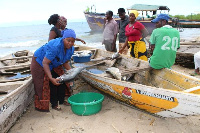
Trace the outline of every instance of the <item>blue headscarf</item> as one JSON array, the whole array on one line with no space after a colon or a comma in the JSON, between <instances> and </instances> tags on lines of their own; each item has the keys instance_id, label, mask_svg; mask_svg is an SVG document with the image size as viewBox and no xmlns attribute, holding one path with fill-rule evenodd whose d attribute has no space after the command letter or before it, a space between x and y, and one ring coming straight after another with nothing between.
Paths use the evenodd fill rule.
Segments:
<instances>
[{"instance_id":1,"label":"blue headscarf","mask_svg":"<svg viewBox=\"0 0 200 133\"><path fill-rule=\"evenodd\" d=\"M74 31L75 30L70 29L66 29L64 30L63 30L61 34L62 34L62 39L68 38L71 37L75 39L76 39L76 35Z\"/></svg>"}]
</instances>

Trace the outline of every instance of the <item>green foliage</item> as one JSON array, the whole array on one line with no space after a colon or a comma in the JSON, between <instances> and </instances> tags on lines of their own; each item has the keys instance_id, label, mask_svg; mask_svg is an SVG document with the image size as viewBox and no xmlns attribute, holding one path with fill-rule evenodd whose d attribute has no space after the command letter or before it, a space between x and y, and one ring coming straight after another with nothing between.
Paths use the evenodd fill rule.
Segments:
<instances>
[{"instance_id":1,"label":"green foliage","mask_svg":"<svg viewBox=\"0 0 200 133\"><path fill-rule=\"evenodd\" d=\"M169 16L173 18L174 17L181 19L185 19L194 20L200 20L200 14L191 14L186 16L184 15L177 15L173 16L171 15Z\"/></svg>"}]
</instances>

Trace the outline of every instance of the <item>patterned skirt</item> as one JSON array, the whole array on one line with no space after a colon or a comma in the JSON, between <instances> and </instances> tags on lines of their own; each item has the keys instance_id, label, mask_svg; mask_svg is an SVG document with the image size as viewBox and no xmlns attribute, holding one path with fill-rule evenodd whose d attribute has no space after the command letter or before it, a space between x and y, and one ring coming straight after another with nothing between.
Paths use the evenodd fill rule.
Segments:
<instances>
[{"instance_id":1,"label":"patterned skirt","mask_svg":"<svg viewBox=\"0 0 200 133\"><path fill-rule=\"evenodd\" d=\"M144 41L140 40L142 41L128 42L130 47L130 54L132 57L147 61L148 60L147 55L146 45Z\"/></svg>"},{"instance_id":2,"label":"patterned skirt","mask_svg":"<svg viewBox=\"0 0 200 133\"><path fill-rule=\"evenodd\" d=\"M45 73L43 67L42 67L37 63L36 59L37 58L33 56L31 66L31 72L33 80L35 93L35 99L34 101L35 105L35 109L40 111L49 112L50 94L49 79L47 75ZM54 68L54 71L59 75L65 74L64 73L64 69L63 71L62 66L58 66L60 67ZM65 90L65 94L66 96L70 96L71 95L70 92L69 88L70 88L68 83L66 83L67 86Z\"/></svg>"}]
</instances>

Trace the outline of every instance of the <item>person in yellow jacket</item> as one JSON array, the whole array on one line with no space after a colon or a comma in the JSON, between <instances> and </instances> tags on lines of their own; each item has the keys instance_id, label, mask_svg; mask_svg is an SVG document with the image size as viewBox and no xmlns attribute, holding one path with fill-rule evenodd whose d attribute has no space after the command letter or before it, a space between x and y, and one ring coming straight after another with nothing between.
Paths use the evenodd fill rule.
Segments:
<instances>
[{"instance_id":1,"label":"person in yellow jacket","mask_svg":"<svg viewBox=\"0 0 200 133\"><path fill-rule=\"evenodd\" d=\"M119 51L119 53L122 53L125 47L128 46L130 50L130 55L135 58L141 59L146 61L148 60L147 55L146 45L144 39L148 34L148 32L144 25L136 20L139 14L137 10L131 10L129 14L129 23L126 27L125 30L126 40L124 45Z\"/></svg>"}]
</instances>

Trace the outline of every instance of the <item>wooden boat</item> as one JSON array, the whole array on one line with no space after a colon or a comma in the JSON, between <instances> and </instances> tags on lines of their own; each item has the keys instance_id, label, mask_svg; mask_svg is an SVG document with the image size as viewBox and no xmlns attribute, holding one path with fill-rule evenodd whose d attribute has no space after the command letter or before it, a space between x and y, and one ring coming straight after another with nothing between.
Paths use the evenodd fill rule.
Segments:
<instances>
[{"instance_id":1,"label":"wooden boat","mask_svg":"<svg viewBox=\"0 0 200 133\"><path fill-rule=\"evenodd\" d=\"M96 9L95 12L93 12L85 11L84 13L89 26L92 31L103 31L103 25L104 21L105 13L96 13ZM153 12L154 16L155 15L157 11L168 10L169 12L169 8L167 6L151 5L140 4L136 4L132 6L127 8L128 12L130 10L137 10L142 12L142 14L139 14L143 16L143 12ZM152 33L153 29L155 29L156 28L154 23L151 23L151 20L154 18L145 18L144 20L144 17L138 17L137 20L143 24L147 29L150 32L148 33ZM119 24L120 19L118 15L113 15L113 17Z\"/></svg>"},{"instance_id":2,"label":"wooden boat","mask_svg":"<svg viewBox=\"0 0 200 133\"><path fill-rule=\"evenodd\" d=\"M200 28L200 20L188 20L181 19L180 18L179 23L182 28Z\"/></svg>"},{"instance_id":3,"label":"wooden boat","mask_svg":"<svg viewBox=\"0 0 200 133\"><path fill-rule=\"evenodd\" d=\"M155 28L156 28L154 23L150 22L156 17L156 14L167 11L169 15L169 13L170 9L166 6L158 5L153 5L139 4L135 4L127 8L128 13L130 9L131 10L135 10L139 11L140 14L138 18L137 17L137 21L141 22L147 29L149 31L150 35ZM84 12L85 17L89 26L92 31L102 32L103 31L103 27L105 15L105 13L96 13L96 8L94 13L93 11L92 13L92 8L91 6L91 11L88 10ZM173 19L169 21L169 24L181 31L183 31L182 27L183 28L200 28L200 21L188 20L180 20L177 18L171 18ZM113 15L113 17L119 24L120 19L118 15ZM152 14L152 16L148 18L144 17L145 13L147 16L148 12L150 14Z\"/></svg>"},{"instance_id":4,"label":"wooden boat","mask_svg":"<svg viewBox=\"0 0 200 133\"><path fill-rule=\"evenodd\" d=\"M15 53L14 53L2 58L0 58L0 106L0 132L3 133L8 131L16 121L23 113L31 102L33 98L34 92L33 86L32 79L31 75L26 73L30 73L30 65L31 61L32 53L28 51L19 51Z\"/></svg>"},{"instance_id":5,"label":"wooden boat","mask_svg":"<svg viewBox=\"0 0 200 133\"><path fill-rule=\"evenodd\" d=\"M198 79L170 69L154 70L150 69L148 62L141 60L132 58L122 54L120 58L113 60L106 60L105 61L106 57L111 57L113 53L105 51L101 49L94 50L94 59L87 63L75 63L74 66L77 67L84 65L90 65L101 62L100 60L104 61L104 65L100 65L81 71L80 75L84 80L95 88L105 93L110 95L115 98L124 102L125 103L138 108L146 111L150 113L164 117L182 117L192 115L200 115L200 80ZM115 74L111 74L106 72L107 69L111 67L111 66L118 69L121 74L121 78L117 79ZM80 46L78 50L87 50L91 48ZM121 80L125 78L127 80Z\"/></svg>"}]
</instances>

